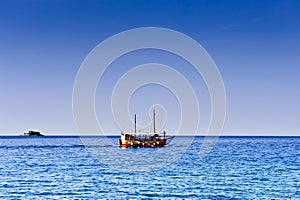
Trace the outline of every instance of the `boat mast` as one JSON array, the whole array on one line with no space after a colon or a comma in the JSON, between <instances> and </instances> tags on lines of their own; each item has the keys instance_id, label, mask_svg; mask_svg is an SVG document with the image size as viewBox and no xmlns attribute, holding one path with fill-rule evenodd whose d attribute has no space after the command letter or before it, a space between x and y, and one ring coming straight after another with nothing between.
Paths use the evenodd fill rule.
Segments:
<instances>
[{"instance_id":1,"label":"boat mast","mask_svg":"<svg viewBox=\"0 0 300 200\"><path fill-rule=\"evenodd\" d=\"M134 131L136 134L136 115L135 113L134 122Z\"/></svg>"},{"instance_id":2,"label":"boat mast","mask_svg":"<svg viewBox=\"0 0 300 200\"><path fill-rule=\"evenodd\" d=\"M153 128L155 134L156 132L155 119L155 108L153 111Z\"/></svg>"}]
</instances>

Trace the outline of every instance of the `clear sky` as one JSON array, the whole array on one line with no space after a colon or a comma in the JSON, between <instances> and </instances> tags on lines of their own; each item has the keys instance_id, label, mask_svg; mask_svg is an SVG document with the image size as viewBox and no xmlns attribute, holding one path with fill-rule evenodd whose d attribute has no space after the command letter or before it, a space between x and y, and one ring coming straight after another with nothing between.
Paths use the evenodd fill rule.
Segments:
<instances>
[{"instance_id":1,"label":"clear sky","mask_svg":"<svg viewBox=\"0 0 300 200\"><path fill-rule=\"evenodd\" d=\"M77 72L83 60L96 45L110 36L129 29L149 26L170 28L181 32L193 38L203 46L215 61L223 78L227 95L227 115L223 135L300 135L300 1L204 1L169 1L165 0L139 1L55 1L31 1L1 0L0 5L0 135L17 135L31 129L37 129L48 135L55 134L76 134L72 111L72 91ZM153 99L153 102L137 103L130 105L133 111L143 115L152 103L157 103L158 99ZM147 57L147 52L138 53L130 59L130 54L125 63L134 63L136 59L144 58L143 62L152 60ZM209 109L206 108L207 98L203 97L203 124L207 123L209 118ZM143 91L146 95L149 88L145 87L138 93L134 95L136 102L142 101ZM97 113L105 113L107 108L98 100L96 103ZM196 78L187 70L182 71L192 83L197 84ZM160 61L167 60L168 56L156 56L159 52L152 51L148 53ZM115 133L117 129L109 122L105 122L107 132ZM201 85L196 95L201 99ZM120 72L116 69L112 68L111 74ZM205 126L199 129L200 134L204 132ZM98 99L103 95L96 93ZM141 121L148 121L142 117Z\"/></svg>"}]
</instances>

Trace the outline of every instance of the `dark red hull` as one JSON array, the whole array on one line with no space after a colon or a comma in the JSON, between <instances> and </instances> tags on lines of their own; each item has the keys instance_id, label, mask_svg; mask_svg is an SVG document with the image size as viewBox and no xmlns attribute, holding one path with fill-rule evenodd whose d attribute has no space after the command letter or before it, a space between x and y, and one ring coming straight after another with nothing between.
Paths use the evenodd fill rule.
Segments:
<instances>
[{"instance_id":1,"label":"dark red hull","mask_svg":"<svg viewBox=\"0 0 300 200\"><path fill-rule=\"evenodd\" d=\"M130 141L123 143L122 143L120 139L119 143L121 147L124 147L128 148L126 147L136 148L153 147L164 147L166 145L166 141L164 140L154 142L150 141L144 142Z\"/></svg>"}]
</instances>

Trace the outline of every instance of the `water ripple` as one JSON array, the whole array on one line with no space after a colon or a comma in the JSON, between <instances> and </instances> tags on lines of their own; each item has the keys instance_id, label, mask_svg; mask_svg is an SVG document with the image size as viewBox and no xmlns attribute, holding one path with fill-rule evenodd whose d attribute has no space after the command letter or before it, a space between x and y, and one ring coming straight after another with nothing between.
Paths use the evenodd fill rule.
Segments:
<instances>
[{"instance_id":1,"label":"water ripple","mask_svg":"<svg viewBox=\"0 0 300 200\"><path fill-rule=\"evenodd\" d=\"M94 156L86 150L79 138L51 138L29 139L0 138L0 193L1 199L223 199L300 199L299 189L300 185L300 137L294 137L271 137L267 138L259 137L221 137L210 155L201 160L198 155L203 138L198 136L192 145L178 161L159 170L148 173L144 173L132 171L127 173L114 170L103 164ZM119 147L97 145L92 148L105 151L108 160L113 158L108 152L119 150ZM128 151L136 153L150 152L156 149L128 149ZM111 138L115 143L119 138ZM167 147L177 149L173 146Z\"/></svg>"}]
</instances>

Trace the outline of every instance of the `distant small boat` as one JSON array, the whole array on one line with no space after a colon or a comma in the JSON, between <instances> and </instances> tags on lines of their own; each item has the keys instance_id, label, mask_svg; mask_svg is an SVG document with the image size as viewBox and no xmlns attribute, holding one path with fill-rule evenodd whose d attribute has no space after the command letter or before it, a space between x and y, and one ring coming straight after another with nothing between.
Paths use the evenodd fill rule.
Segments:
<instances>
[{"instance_id":1,"label":"distant small boat","mask_svg":"<svg viewBox=\"0 0 300 200\"><path fill-rule=\"evenodd\" d=\"M134 120L135 125L134 129L134 133L127 132L123 132L121 133L121 137L119 140L119 146L122 147L131 147L135 148L140 147L164 147L167 143L167 141L172 139L174 137L170 136L167 136L165 130L164 132L160 134L156 132L155 123L155 110L153 110L153 132L141 133L137 133L136 130L136 114Z\"/></svg>"},{"instance_id":2,"label":"distant small boat","mask_svg":"<svg viewBox=\"0 0 300 200\"><path fill-rule=\"evenodd\" d=\"M26 133L24 133L19 136L44 136L44 135L37 131L29 131Z\"/></svg>"}]
</instances>

